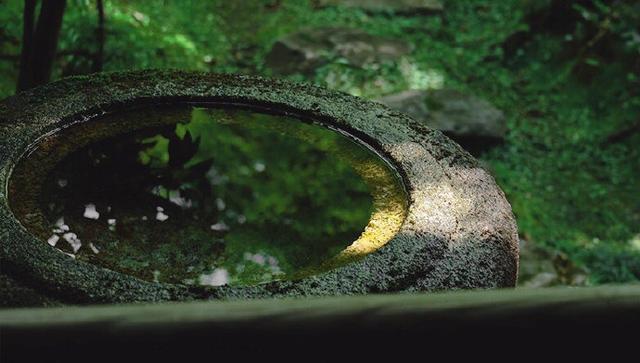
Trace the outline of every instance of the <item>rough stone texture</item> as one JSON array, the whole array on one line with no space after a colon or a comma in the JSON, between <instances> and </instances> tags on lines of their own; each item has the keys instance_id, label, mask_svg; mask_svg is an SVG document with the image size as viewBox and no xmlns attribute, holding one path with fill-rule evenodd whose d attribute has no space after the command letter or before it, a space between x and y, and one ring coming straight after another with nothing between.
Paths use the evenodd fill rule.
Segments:
<instances>
[{"instance_id":1,"label":"rough stone texture","mask_svg":"<svg viewBox=\"0 0 640 363\"><path fill-rule=\"evenodd\" d=\"M0 243L0 266L2 273L41 293L66 303L85 303L184 300L202 298L221 299L294 296L360 294L380 292L507 287L515 285L518 266L518 247L517 230L510 206L493 179L468 153L441 133L377 103L307 85L254 77L170 71L138 71L69 78L20 93L0 103ZM278 281L250 287L192 287L149 282L75 260L57 251L28 233L13 216L7 204L7 183L13 165L41 135L132 106L184 102L230 104L289 115L330 125L356 137L377 151L399 171L408 193L408 214L398 234L383 247L359 260L318 275L294 281Z\"/></svg>"},{"instance_id":2,"label":"rough stone texture","mask_svg":"<svg viewBox=\"0 0 640 363\"><path fill-rule=\"evenodd\" d=\"M279 74L306 73L311 73L317 68L337 57L341 57L347 60L353 66L361 67L368 64L381 63L396 60L412 51L412 46L402 41L384 38L369 34L361 30L335 27L307 29L288 35L276 42L266 57L266 65Z\"/></svg>"},{"instance_id":3,"label":"rough stone texture","mask_svg":"<svg viewBox=\"0 0 640 363\"><path fill-rule=\"evenodd\" d=\"M390 11L401 14L429 13L442 11L445 8L443 2L439 0L318 0L317 2L319 6L337 6L354 7L373 12L386 11Z\"/></svg>"},{"instance_id":4,"label":"rough stone texture","mask_svg":"<svg viewBox=\"0 0 640 363\"><path fill-rule=\"evenodd\" d=\"M6 275L0 273L0 291L3 295L0 299L0 308L34 307L47 306L56 306L63 305L58 301L54 300L29 287L24 285L12 278Z\"/></svg>"},{"instance_id":5,"label":"rough stone texture","mask_svg":"<svg viewBox=\"0 0 640 363\"><path fill-rule=\"evenodd\" d=\"M392 108L405 113L433 128L440 130L460 143L466 149L475 150L481 144L491 144L503 139L506 132L506 121L503 113L485 100L449 89L427 91L409 90L380 98L379 101Z\"/></svg>"}]
</instances>

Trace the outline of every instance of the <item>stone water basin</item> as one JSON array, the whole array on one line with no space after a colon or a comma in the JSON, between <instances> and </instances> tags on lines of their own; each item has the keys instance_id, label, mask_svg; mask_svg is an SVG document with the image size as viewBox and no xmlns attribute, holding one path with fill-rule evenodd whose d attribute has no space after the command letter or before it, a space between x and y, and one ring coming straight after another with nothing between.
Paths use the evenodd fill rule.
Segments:
<instances>
[{"instance_id":1,"label":"stone water basin","mask_svg":"<svg viewBox=\"0 0 640 363\"><path fill-rule=\"evenodd\" d=\"M266 297L315 296L506 287L515 286L518 262L517 229L509 204L491 176L466 151L440 133L378 103L315 87L256 77L168 71L138 71L69 78L12 96L0 104L0 261L5 307L56 303L71 304L207 299L248 299Z\"/></svg>"}]
</instances>

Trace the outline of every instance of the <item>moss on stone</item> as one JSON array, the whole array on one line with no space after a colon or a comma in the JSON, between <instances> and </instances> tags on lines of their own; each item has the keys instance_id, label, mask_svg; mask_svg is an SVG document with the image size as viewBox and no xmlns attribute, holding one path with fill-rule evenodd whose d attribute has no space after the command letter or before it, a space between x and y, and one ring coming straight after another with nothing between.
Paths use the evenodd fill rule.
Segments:
<instances>
[{"instance_id":1,"label":"moss on stone","mask_svg":"<svg viewBox=\"0 0 640 363\"><path fill-rule=\"evenodd\" d=\"M517 270L517 230L510 206L491 176L466 152L439 132L426 128L407 116L394 112L379 104L312 86L256 77L171 71L138 71L69 78L18 94L0 103L0 261L2 271L43 293L69 303L81 303L186 300L199 298L238 299L262 297L358 294L377 292L506 287L515 285ZM278 281L261 285L242 287L199 288L148 282L74 260L54 250L25 231L13 216L7 205L6 187L13 165L41 135L78 122L86 122L107 112L116 112L126 106L146 104L186 102L213 102L242 104L253 108L315 120L339 129L362 140L390 162L403 177L409 200L408 215L395 237L383 247L359 260L324 273L293 281Z\"/></svg>"}]
</instances>

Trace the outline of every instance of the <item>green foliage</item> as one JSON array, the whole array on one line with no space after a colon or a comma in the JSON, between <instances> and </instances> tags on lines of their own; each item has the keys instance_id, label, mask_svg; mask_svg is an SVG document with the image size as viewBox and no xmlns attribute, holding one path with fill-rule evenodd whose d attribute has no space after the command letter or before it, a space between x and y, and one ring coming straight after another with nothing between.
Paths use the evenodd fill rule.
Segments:
<instances>
[{"instance_id":1,"label":"green foliage","mask_svg":"<svg viewBox=\"0 0 640 363\"><path fill-rule=\"evenodd\" d=\"M585 265L589 266L591 270L595 272L591 278L593 283L598 284L603 283L626 282L637 282L640 275L640 250L636 249L629 249L629 245L609 241L603 243L599 241L585 249L576 252L576 254Z\"/></svg>"},{"instance_id":2,"label":"green foliage","mask_svg":"<svg viewBox=\"0 0 640 363\"><path fill-rule=\"evenodd\" d=\"M22 2L18 1L0 0L0 99L13 94L17 80L17 71L19 64L19 57L22 29Z\"/></svg>"},{"instance_id":3,"label":"green foliage","mask_svg":"<svg viewBox=\"0 0 640 363\"><path fill-rule=\"evenodd\" d=\"M640 150L636 147L640 142L640 136L636 133L621 141L610 141L610 136L638 121L640 114L638 84L630 59L638 56L638 49L629 48L625 39L634 29L628 25L624 31L611 32L626 21L615 16L622 8L602 7L602 3L595 1L588 16L584 7L575 7L580 13L574 25L560 34L549 31L530 34L531 39L516 51L516 56L505 61L515 83L507 90L490 92L495 102L509 113L510 132L507 145L489 156L499 180L513 205L521 231L527 237L567 253L573 260L589 269L593 283L638 280L640 257L630 242L640 231Z\"/></svg>"}]
</instances>

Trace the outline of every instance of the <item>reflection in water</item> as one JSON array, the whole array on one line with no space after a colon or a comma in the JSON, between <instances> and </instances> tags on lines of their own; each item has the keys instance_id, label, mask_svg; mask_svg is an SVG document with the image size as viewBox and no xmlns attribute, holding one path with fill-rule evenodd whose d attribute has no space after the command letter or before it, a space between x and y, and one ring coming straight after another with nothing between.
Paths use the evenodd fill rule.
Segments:
<instances>
[{"instance_id":1,"label":"reflection in water","mask_svg":"<svg viewBox=\"0 0 640 363\"><path fill-rule=\"evenodd\" d=\"M381 159L368 150L336 132L294 119L234 109L156 107L115 114L97 122L75 126L42 140L30 155L18 164L10 182L12 209L25 226L52 246L73 257L152 281L202 285L253 284L276 279L296 277L340 264L379 248L396 233L404 217L404 195L396 177Z\"/></svg>"}]
</instances>

